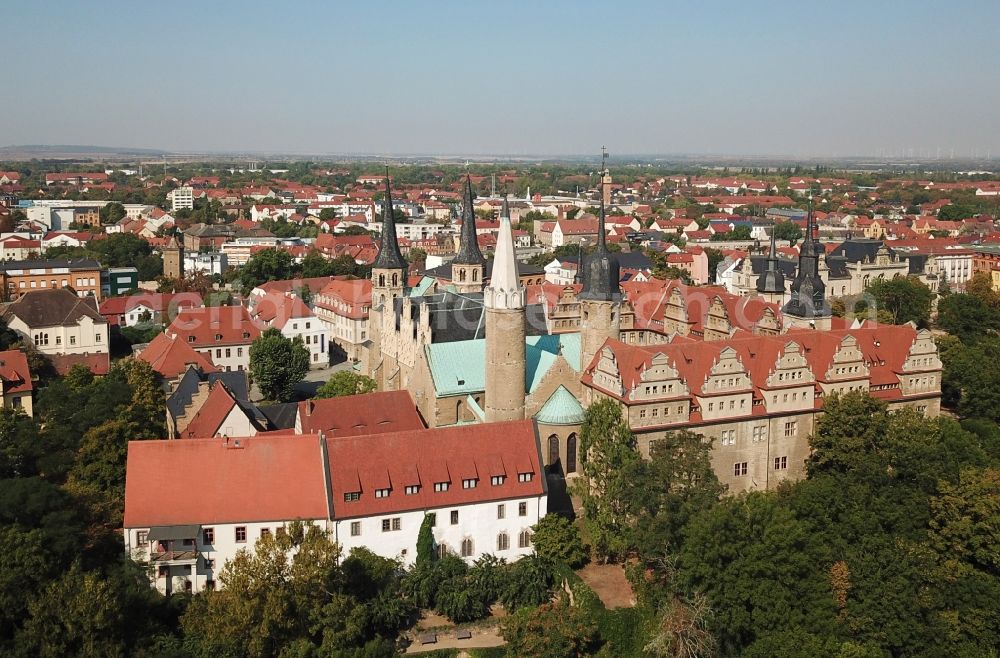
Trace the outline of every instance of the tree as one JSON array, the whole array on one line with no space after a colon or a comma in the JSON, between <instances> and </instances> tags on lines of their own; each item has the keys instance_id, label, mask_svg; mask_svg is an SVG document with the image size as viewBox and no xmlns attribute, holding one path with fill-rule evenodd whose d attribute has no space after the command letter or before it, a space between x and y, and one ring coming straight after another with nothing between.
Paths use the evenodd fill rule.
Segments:
<instances>
[{"instance_id":1,"label":"tree","mask_svg":"<svg viewBox=\"0 0 1000 658\"><path fill-rule=\"evenodd\" d=\"M706 629L708 618L711 612L706 597L697 594L690 603L677 598L670 601L660 613L657 623L657 628L651 640L644 648L647 654L661 658L706 658L714 654L715 646L715 637Z\"/></svg>"},{"instance_id":2,"label":"tree","mask_svg":"<svg viewBox=\"0 0 1000 658\"><path fill-rule=\"evenodd\" d=\"M987 334L994 334L1000 330L1000 311L986 303L981 297L968 294L951 294L939 300L937 324L940 328L957 337L964 343L970 343Z\"/></svg>"},{"instance_id":3,"label":"tree","mask_svg":"<svg viewBox=\"0 0 1000 658\"><path fill-rule=\"evenodd\" d=\"M890 280L882 279L876 279L869 284L865 291L873 296L879 311L887 311L893 324L902 324L912 321L920 327L926 327L929 322L931 306L933 295L928 287L915 278L907 277L897 277Z\"/></svg>"},{"instance_id":4,"label":"tree","mask_svg":"<svg viewBox=\"0 0 1000 658\"><path fill-rule=\"evenodd\" d=\"M976 569L987 573L1000 574L1000 469L963 469L957 484L940 482L940 494L931 498L930 542L935 551L950 564L958 567L958 572Z\"/></svg>"},{"instance_id":5,"label":"tree","mask_svg":"<svg viewBox=\"0 0 1000 658\"><path fill-rule=\"evenodd\" d=\"M787 240L790 246L803 237L803 230L797 223L789 221L782 221L774 223L773 234L776 240Z\"/></svg>"},{"instance_id":6,"label":"tree","mask_svg":"<svg viewBox=\"0 0 1000 658\"><path fill-rule=\"evenodd\" d=\"M564 517L557 514L548 514L539 521L533 528L532 542L538 555L556 562L562 562L574 569L581 567L586 563L588 556L587 551L581 540L579 530L575 525Z\"/></svg>"},{"instance_id":7,"label":"tree","mask_svg":"<svg viewBox=\"0 0 1000 658\"><path fill-rule=\"evenodd\" d=\"M99 211L99 215L101 223L106 225L111 224L115 224L127 216L126 210L122 204L117 202L111 202L102 207Z\"/></svg>"},{"instance_id":8,"label":"tree","mask_svg":"<svg viewBox=\"0 0 1000 658\"><path fill-rule=\"evenodd\" d=\"M416 546L416 563L420 564L425 563L434 563L437 559L437 554L435 547L433 532L435 517L434 513L426 513L421 524L418 534Z\"/></svg>"},{"instance_id":9,"label":"tree","mask_svg":"<svg viewBox=\"0 0 1000 658\"><path fill-rule=\"evenodd\" d=\"M43 657L78 656L86 658L98 658L124 656L126 652L121 629L123 618L121 604L109 583L98 573L82 571L78 563L74 563L71 569L36 594L28 604L28 615L23 628L17 637L18 650L23 654Z\"/></svg>"},{"instance_id":10,"label":"tree","mask_svg":"<svg viewBox=\"0 0 1000 658\"><path fill-rule=\"evenodd\" d=\"M993 290L991 275L985 272L976 272L965 285L965 293L977 298L986 305L995 310L1000 310L1000 294Z\"/></svg>"},{"instance_id":11,"label":"tree","mask_svg":"<svg viewBox=\"0 0 1000 658\"><path fill-rule=\"evenodd\" d=\"M570 658L593 655L592 650L597 637L597 626L589 613L582 608L569 606L564 600L556 603L548 603L534 609L523 609L503 619L500 625L500 633L507 643L506 655L515 658Z\"/></svg>"},{"instance_id":12,"label":"tree","mask_svg":"<svg viewBox=\"0 0 1000 658\"><path fill-rule=\"evenodd\" d=\"M268 281L291 279L294 274L294 268L291 255L287 251L271 248L267 248L252 255L240 271L243 293L246 294L256 286Z\"/></svg>"},{"instance_id":13,"label":"tree","mask_svg":"<svg viewBox=\"0 0 1000 658\"><path fill-rule=\"evenodd\" d=\"M312 249L303 259L301 265L301 273L304 278L315 278L319 277L330 276L335 269L332 262L317 249Z\"/></svg>"},{"instance_id":14,"label":"tree","mask_svg":"<svg viewBox=\"0 0 1000 658\"><path fill-rule=\"evenodd\" d=\"M251 345L249 352L251 376L261 392L266 399L285 402L294 398L294 385L301 381L309 369L309 353L302 341L301 337L297 337L293 340L285 337L275 328L271 327L263 332Z\"/></svg>"},{"instance_id":15,"label":"tree","mask_svg":"<svg viewBox=\"0 0 1000 658\"><path fill-rule=\"evenodd\" d=\"M552 562L537 555L529 555L518 560L508 566L499 599L506 609L512 612L524 607L531 607L539 605L551 599L555 579L554 566Z\"/></svg>"},{"instance_id":16,"label":"tree","mask_svg":"<svg viewBox=\"0 0 1000 658\"><path fill-rule=\"evenodd\" d=\"M319 217L320 221L325 221L334 220L338 218L338 212L336 208L324 208L320 210Z\"/></svg>"},{"instance_id":17,"label":"tree","mask_svg":"<svg viewBox=\"0 0 1000 658\"><path fill-rule=\"evenodd\" d=\"M419 248L413 247L415 248L411 248L407 255L407 260L411 263L424 263L426 260L427 254L426 250Z\"/></svg>"},{"instance_id":18,"label":"tree","mask_svg":"<svg viewBox=\"0 0 1000 658\"><path fill-rule=\"evenodd\" d=\"M631 543L627 534L628 524L624 514L628 506L627 493L630 485L625 470L640 459L636 449L636 439L624 418L617 401L604 399L589 405L580 434L580 452L584 475L579 491L583 500L584 523L596 554L604 560L621 558Z\"/></svg>"},{"instance_id":19,"label":"tree","mask_svg":"<svg viewBox=\"0 0 1000 658\"><path fill-rule=\"evenodd\" d=\"M346 396L373 392L376 388L376 382L370 377L356 373L350 370L340 370L333 374L328 381L318 388L315 395L316 398L328 398Z\"/></svg>"}]
</instances>

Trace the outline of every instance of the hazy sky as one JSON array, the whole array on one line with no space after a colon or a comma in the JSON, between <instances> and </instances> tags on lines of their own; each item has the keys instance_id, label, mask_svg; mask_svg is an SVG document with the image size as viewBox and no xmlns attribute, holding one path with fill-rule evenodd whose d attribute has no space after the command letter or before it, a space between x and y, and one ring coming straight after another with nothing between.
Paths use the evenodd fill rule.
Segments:
<instances>
[{"instance_id":1,"label":"hazy sky","mask_svg":"<svg viewBox=\"0 0 1000 658\"><path fill-rule=\"evenodd\" d=\"M868 155L914 148L944 155L1000 154L1000 1L782 1L590 2L380 1L328 2L139 2L4 2L4 54L0 144L80 144L192 150L252 150L315 153L593 154L604 143L612 153Z\"/></svg>"}]
</instances>

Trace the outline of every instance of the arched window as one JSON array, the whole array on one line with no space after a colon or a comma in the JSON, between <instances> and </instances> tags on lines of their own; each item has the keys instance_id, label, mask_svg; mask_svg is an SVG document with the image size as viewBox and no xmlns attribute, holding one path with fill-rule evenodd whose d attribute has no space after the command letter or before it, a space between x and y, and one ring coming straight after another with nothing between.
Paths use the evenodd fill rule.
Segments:
<instances>
[{"instance_id":1,"label":"arched window","mask_svg":"<svg viewBox=\"0 0 1000 658\"><path fill-rule=\"evenodd\" d=\"M472 279L473 283L478 281L478 269L474 269L472 272Z\"/></svg>"},{"instance_id":2,"label":"arched window","mask_svg":"<svg viewBox=\"0 0 1000 658\"><path fill-rule=\"evenodd\" d=\"M456 403L456 422L460 422L463 418L463 405L464 401L460 398Z\"/></svg>"},{"instance_id":3,"label":"arched window","mask_svg":"<svg viewBox=\"0 0 1000 658\"><path fill-rule=\"evenodd\" d=\"M398 273L394 272L392 276L392 286L394 287L398 286L399 282L398 276L399 277Z\"/></svg>"},{"instance_id":4,"label":"arched window","mask_svg":"<svg viewBox=\"0 0 1000 658\"><path fill-rule=\"evenodd\" d=\"M379 274L378 277L379 287L384 287L385 285L385 275L383 274Z\"/></svg>"},{"instance_id":5,"label":"arched window","mask_svg":"<svg viewBox=\"0 0 1000 658\"><path fill-rule=\"evenodd\" d=\"M462 540L461 547L461 557L470 557L474 554L473 546L473 542L470 538L466 538Z\"/></svg>"},{"instance_id":6,"label":"arched window","mask_svg":"<svg viewBox=\"0 0 1000 658\"><path fill-rule=\"evenodd\" d=\"M447 556L449 552L447 545L443 543L439 543L436 548L437 554L439 558L443 558Z\"/></svg>"},{"instance_id":7,"label":"arched window","mask_svg":"<svg viewBox=\"0 0 1000 658\"><path fill-rule=\"evenodd\" d=\"M509 536L505 531L497 535L497 551L504 551L509 549Z\"/></svg>"},{"instance_id":8,"label":"arched window","mask_svg":"<svg viewBox=\"0 0 1000 658\"><path fill-rule=\"evenodd\" d=\"M548 462L550 466L554 466L560 461L560 454L559 437L554 434L548 438L549 452L549 458Z\"/></svg>"},{"instance_id":9,"label":"arched window","mask_svg":"<svg viewBox=\"0 0 1000 658\"><path fill-rule=\"evenodd\" d=\"M463 283L466 279L466 269L462 268L458 270L458 280Z\"/></svg>"},{"instance_id":10,"label":"arched window","mask_svg":"<svg viewBox=\"0 0 1000 658\"><path fill-rule=\"evenodd\" d=\"M577 435L573 433L569 435L567 442L567 452L566 473L575 473L577 464Z\"/></svg>"},{"instance_id":11,"label":"arched window","mask_svg":"<svg viewBox=\"0 0 1000 658\"><path fill-rule=\"evenodd\" d=\"M527 548L531 546L531 535L530 531L526 530L522 530L519 534L519 540L518 544L520 548Z\"/></svg>"}]
</instances>

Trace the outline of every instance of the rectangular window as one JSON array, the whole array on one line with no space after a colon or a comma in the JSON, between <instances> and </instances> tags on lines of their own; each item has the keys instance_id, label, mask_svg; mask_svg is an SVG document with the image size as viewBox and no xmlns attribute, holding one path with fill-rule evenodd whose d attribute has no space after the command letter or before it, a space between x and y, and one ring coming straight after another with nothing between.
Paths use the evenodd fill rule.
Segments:
<instances>
[{"instance_id":1,"label":"rectangular window","mask_svg":"<svg viewBox=\"0 0 1000 658\"><path fill-rule=\"evenodd\" d=\"M350 525L350 534L353 538L361 535L361 521L353 521Z\"/></svg>"},{"instance_id":2,"label":"rectangular window","mask_svg":"<svg viewBox=\"0 0 1000 658\"><path fill-rule=\"evenodd\" d=\"M420 487L419 485L407 485L405 488L405 495L414 495L419 493Z\"/></svg>"},{"instance_id":3,"label":"rectangular window","mask_svg":"<svg viewBox=\"0 0 1000 658\"><path fill-rule=\"evenodd\" d=\"M463 489L471 489L476 487L478 483L478 479L471 478L469 479L463 479Z\"/></svg>"},{"instance_id":4,"label":"rectangular window","mask_svg":"<svg viewBox=\"0 0 1000 658\"><path fill-rule=\"evenodd\" d=\"M391 523L390 519L383 519L381 523L382 527L382 532L389 532L391 528Z\"/></svg>"},{"instance_id":5,"label":"rectangular window","mask_svg":"<svg viewBox=\"0 0 1000 658\"><path fill-rule=\"evenodd\" d=\"M783 470L787 469L787 456L780 457L774 457L774 470Z\"/></svg>"},{"instance_id":6,"label":"rectangular window","mask_svg":"<svg viewBox=\"0 0 1000 658\"><path fill-rule=\"evenodd\" d=\"M102 334L98 332L98 333L95 334L95 342L100 343L102 340Z\"/></svg>"},{"instance_id":7,"label":"rectangular window","mask_svg":"<svg viewBox=\"0 0 1000 658\"><path fill-rule=\"evenodd\" d=\"M225 350L225 354L226 358L231 358L231 348L226 348Z\"/></svg>"},{"instance_id":8,"label":"rectangular window","mask_svg":"<svg viewBox=\"0 0 1000 658\"><path fill-rule=\"evenodd\" d=\"M401 530L401 518L399 517L394 517L392 520L392 529L393 531L397 531Z\"/></svg>"},{"instance_id":9,"label":"rectangular window","mask_svg":"<svg viewBox=\"0 0 1000 658\"><path fill-rule=\"evenodd\" d=\"M504 484L505 480L505 475L496 475L491 477L491 482L492 486L500 486Z\"/></svg>"},{"instance_id":10,"label":"rectangular window","mask_svg":"<svg viewBox=\"0 0 1000 658\"><path fill-rule=\"evenodd\" d=\"M209 546L214 545L214 528L203 528L202 533L203 533L202 540L203 545Z\"/></svg>"},{"instance_id":11,"label":"rectangular window","mask_svg":"<svg viewBox=\"0 0 1000 658\"><path fill-rule=\"evenodd\" d=\"M519 473L519 482L525 483L527 482L531 482L533 478L533 473Z\"/></svg>"},{"instance_id":12,"label":"rectangular window","mask_svg":"<svg viewBox=\"0 0 1000 658\"><path fill-rule=\"evenodd\" d=\"M747 474L748 470L748 462L740 462L734 464L734 476L742 476Z\"/></svg>"},{"instance_id":13,"label":"rectangular window","mask_svg":"<svg viewBox=\"0 0 1000 658\"><path fill-rule=\"evenodd\" d=\"M262 528L260 531L260 537L263 538L268 536L272 533L271 532L269 528Z\"/></svg>"},{"instance_id":14,"label":"rectangular window","mask_svg":"<svg viewBox=\"0 0 1000 658\"><path fill-rule=\"evenodd\" d=\"M435 492L444 492L448 490L449 484L448 482L439 482L434 484L434 488Z\"/></svg>"},{"instance_id":15,"label":"rectangular window","mask_svg":"<svg viewBox=\"0 0 1000 658\"><path fill-rule=\"evenodd\" d=\"M390 489L386 488L381 489L375 489L375 498L387 498L390 493Z\"/></svg>"},{"instance_id":16,"label":"rectangular window","mask_svg":"<svg viewBox=\"0 0 1000 658\"><path fill-rule=\"evenodd\" d=\"M348 492L344 494L344 498L345 502L355 502L360 500L360 492Z\"/></svg>"},{"instance_id":17,"label":"rectangular window","mask_svg":"<svg viewBox=\"0 0 1000 658\"><path fill-rule=\"evenodd\" d=\"M504 519L505 517L505 505L500 503L497 507L497 519Z\"/></svg>"},{"instance_id":18,"label":"rectangular window","mask_svg":"<svg viewBox=\"0 0 1000 658\"><path fill-rule=\"evenodd\" d=\"M237 526L235 529L235 541L238 543L242 543L246 542L247 534L247 530L245 526Z\"/></svg>"},{"instance_id":19,"label":"rectangular window","mask_svg":"<svg viewBox=\"0 0 1000 658\"><path fill-rule=\"evenodd\" d=\"M459 513L456 509L450 512L450 521L451 525L457 525L459 521Z\"/></svg>"},{"instance_id":20,"label":"rectangular window","mask_svg":"<svg viewBox=\"0 0 1000 658\"><path fill-rule=\"evenodd\" d=\"M242 357L243 355L243 349L242 347L238 347L237 350L237 357Z\"/></svg>"},{"instance_id":21,"label":"rectangular window","mask_svg":"<svg viewBox=\"0 0 1000 658\"><path fill-rule=\"evenodd\" d=\"M70 344L75 346L77 342L76 338L78 338L74 335L71 335L69 340Z\"/></svg>"},{"instance_id":22,"label":"rectangular window","mask_svg":"<svg viewBox=\"0 0 1000 658\"><path fill-rule=\"evenodd\" d=\"M136 540L138 546L145 546L148 542L148 531L138 531Z\"/></svg>"},{"instance_id":23,"label":"rectangular window","mask_svg":"<svg viewBox=\"0 0 1000 658\"><path fill-rule=\"evenodd\" d=\"M521 518L527 516L527 502L520 502L518 505L518 513Z\"/></svg>"},{"instance_id":24,"label":"rectangular window","mask_svg":"<svg viewBox=\"0 0 1000 658\"><path fill-rule=\"evenodd\" d=\"M797 421L787 421L784 426L784 437L794 437L797 433Z\"/></svg>"}]
</instances>

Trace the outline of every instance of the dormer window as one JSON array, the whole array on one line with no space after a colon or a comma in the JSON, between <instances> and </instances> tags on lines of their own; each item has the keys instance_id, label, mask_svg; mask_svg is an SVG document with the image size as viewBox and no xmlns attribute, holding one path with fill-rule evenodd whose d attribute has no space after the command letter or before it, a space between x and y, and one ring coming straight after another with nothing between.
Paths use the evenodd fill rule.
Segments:
<instances>
[{"instance_id":1,"label":"dormer window","mask_svg":"<svg viewBox=\"0 0 1000 658\"><path fill-rule=\"evenodd\" d=\"M495 475L491 477L491 486L499 486L503 485L506 479L504 475Z\"/></svg>"},{"instance_id":2,"label":"dormer window","mask_svg":"<svg viewBox=\"0 0 1000 658\"><path fill-rule=\"evenodd\" d=\"M533 479L533 473L529 472L524 473L519 473L518 480L522 483L531 482Z\"/></svg>"},{"instance_id":3,"label":"dormer window","mask_svg":"<svg viewBox=\"0 0 1000 658\"><path fill-rule=\"evenodd\" d=\"M375 498L385 498L389 497L390 492L390 488L384 488L380 489L375 489Z\"/></svg>"},{"instance_id":4,"label":"dormer window","mask_svg":"<svg viewBox=\"0 0 1000 658\"><path fill-rule=\"evenodd\" d=\"M249 339L250 337L250 333L246 331L244 331L242 335L243 339Z\"/></svg>"},{"instance_id":5,"label":"dormer window","mask_svg":"<svg viewBox=\"0 0 1000 658\"><path fill-rule=\"evenodd\" d=\"M434 492L446 492L449 487L449 482L438 482L434 484Z\"/></svg>"},{"instance_id":6,"label":"dormer window","mask_svg":"<svg viewBox=\"0 0 1000 658\"><path fill-rule=\"evenodd\" d=\"M360 500L361 492L346 492L344 495L345 502L356 502Z\"/></svg>"},{"instance_id":7,"label":"dormer window","mask_svg":"<svg viewBox=\"0 0 1000 658\"><path fill-rule=\"evenodd\" d=\"M405 487L405 495L414 495L420 492L420 485L409 485Z\"/></svg>"},{"instance_id":8,"label":"dormer window","mask_svg":"<svg viewBox=\"0 0 1000 658\"><path fill-rule=\"evenodd\" d=\"M215 336L215 340L217 341L221 341L223 337L222 334L216 334Z\"/></svg>"},{"instance_id":9,"label":"dormer window","mask_svg":"<svg viewBox=\"0 0 1000 658\"><path fill-rule=\"evenodd\" d=\"M469 478L467 479L463 479L463 489L469 489L476 488L478 482L478 478Z\"/></svg>"}]
</instances>

